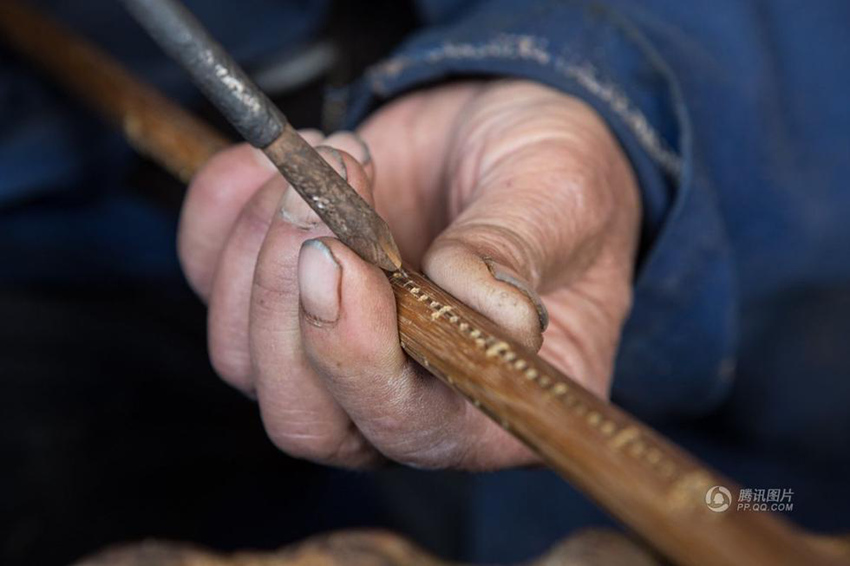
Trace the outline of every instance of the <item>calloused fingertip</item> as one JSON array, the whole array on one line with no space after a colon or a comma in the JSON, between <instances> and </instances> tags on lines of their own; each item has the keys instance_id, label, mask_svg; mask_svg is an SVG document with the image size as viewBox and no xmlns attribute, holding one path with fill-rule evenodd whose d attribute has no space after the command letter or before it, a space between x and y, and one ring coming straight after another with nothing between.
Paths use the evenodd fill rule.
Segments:
<instances>
[{"instance_id":1,"label":"calloused fingertip","mask_svg":"<svg viewBox=\"0 0 850 566\"><path fill-rule=\"evenodd\" d=\"M340 305L340 288L342 273L341 266L327 244L320 239L308 239L302 243L298 265L299 293L302 309L308 322L319 327L325 327L335 325L339 317Z\"/></svg>"},{"instance_id":2,"label":"calloused fingertip","mask_svg":"<svg viewBox=\"0 0 850 566\"><path fill-rule=\"evenodd\" d=\"M279 215L282 220L302 230L307 231L311 230L320 224L321 220L318 215L291 186L288 186L282 195L279 207Z\"/></svg>"},{"instance_id":3,"label":"calloused fingertip","mask_svg":"<svg viewBox=\"0 0 850 566\"><path fill-rule=\"evenodd\" d=\"M541 312L528 293L518 285L508 281L502 281L494 275L490 265L492 258L481 255L477 250L459 238L444 238L437 241L423 257L423 269L429 278L468 305L504 328L509 335L527 347L536 351L542 345L542 327ZM506 277L507 269L500 274ZM522 281L517 275L516 282Z\"/></svg>"},{"instance_id":4,"label":"calloused fingertip","mask_svg":"<svg viewBox=\"0 0 850 566\"><path fill-rule=\"evenodd\" d=\"M526 280L521 277L516 271L490 258L483 258L486 265L493 277L497 280L512 286L525 295L532 303L537 310L541 331L545 331L548 326L549 320L548 311L539 295Z\"/></svg>"},{"instance_id":5,"label":"calloused fingertip","mask_svg":"<svg viewBox=\"0 0 850 566\"><path fill-rule=\"evenodd\" d=\"M350 359L356 364L366 364L391 365L399 363L403 358L397 335L397 322L394 295L388 279L381 269L365 261L338 239L331 237L317 239L339 264L341 281L339 288L339 317L333 329L336 333L347 336L343 342L335 338L333 344L326 343L328 339L311 332L315 337L324 342L322 348L335 352L331 357ZM329 359L326 354L323 359Z\"/></svg>"}]
</instances>

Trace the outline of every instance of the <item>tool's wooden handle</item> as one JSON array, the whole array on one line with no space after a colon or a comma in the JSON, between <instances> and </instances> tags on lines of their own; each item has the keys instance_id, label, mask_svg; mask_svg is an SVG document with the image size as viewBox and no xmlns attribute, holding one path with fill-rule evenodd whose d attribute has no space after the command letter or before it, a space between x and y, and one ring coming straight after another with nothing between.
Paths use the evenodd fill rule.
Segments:
<instances>
[{"instance_id":1,"label":"tool's wooden handle","mask_svg":"<svg viewBox=\"0 0 850 566\"><path fill-rule=\"evenodd\" d=\"M619 409L595 397L533 353L502 337L496 326L412 270L406 269L389 275L397 299L400 337L404 351L540 454L548 464L678 563L704 566L742 564L837 564L843 545L816 544L775 515L763 513L712 512L705 504L706 490L717 484L730 490L734 506L737 488ZM15 47L32 58L114 123L119 124L133 145L185 181L227 141L220 134L131 75L105 53L13 0L0 1L0 30Z\"/></svg>"},{"instance_id":2,"label":"tool's wooden handle","mask_svg":"<svg viewBox=\"0 0 850 566\"><path fill-rule=\"evenodd\" d=\"M738 490L734 483L716 474L623 411L592 394L533 353L504 336L494 324L412 270L404 269L389 276L397 301L401 344L408 354L541 455L550 466L678 563L702 566L744 564L813 564L819 558L800 534L779 517L765 513L735 512ZM706 493L717 484L729 490L731 507L727 511L713 512L706 503Z\"/></svg>"}]
</instances>

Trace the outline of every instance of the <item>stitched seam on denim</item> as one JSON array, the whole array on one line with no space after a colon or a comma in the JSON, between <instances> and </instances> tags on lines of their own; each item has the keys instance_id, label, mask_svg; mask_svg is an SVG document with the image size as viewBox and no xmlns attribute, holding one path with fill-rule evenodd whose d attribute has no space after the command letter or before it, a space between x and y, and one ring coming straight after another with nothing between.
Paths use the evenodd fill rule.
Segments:
<instances>
[{"instance_id":1,"label":"stitched seam on denim","mask_svg":"<svg viewBox=\"0 0 850 566\"><path fill-rule=\"evenodd\" d=\"M682 169L681 157L673 150L651 125L646 117L616 84L602 77L594 65L587 61L555 55L546 48L546 40L536 36L503 34L489 41L477 44L448 42L427 51L421 56L414 58L402 55L394 57L370 69L369 79L373 92L384 95L387 89L383 80L395 78L403 72L415 67L450 60L473 60L477 61L498 60L520 60L530 62L542 67L548 67L563 76L573 81L589 93L604 103L622 120L644 150L671 177L678 179Z\"/></svg>"}]
</instances>

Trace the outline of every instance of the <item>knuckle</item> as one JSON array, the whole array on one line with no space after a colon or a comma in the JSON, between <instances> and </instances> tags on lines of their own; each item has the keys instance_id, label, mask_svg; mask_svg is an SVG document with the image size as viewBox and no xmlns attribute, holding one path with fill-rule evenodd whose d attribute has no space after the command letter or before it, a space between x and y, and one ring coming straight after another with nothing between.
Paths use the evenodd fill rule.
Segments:
<instances>
[{"instance_id":1,"label":"knuckle","mask_svg":"<svg viewBox=\"0 0 850 566\"><path fill-rule=\"evenodd\" d=\"M608 188L606 159L598 152L586 146L580 149L567 149L563 151L564 156L562 164L566 188L565 195L570 197L570 204L577 218L587 217L594 218L607 216L613 205Z\"/></svg>"},{"instance_id":2,"label":"knuckle","mask_svg":"<svg viewBox=\"0 0 850 566\"><path fill-rule=\"evenodd\" d=\"M419 469L441 469L461 467L465 459L465 450L462 444L457 439L440 436L436 434L418 435L409 435L397 434L392 437L395 441L388 440L376 445L379 451L386 457L403 465Z\"/></svg>"},{"instance_id":3,"label":"knuckle","mask_svg":"<svg viewBox=\"0 0 850 566\"><path fill-rule=\"evenodd\" d=\"M257 165L251 161L249 155L253 150L246 144L239 144L223 150L212 157L197 173L190 182L187 191L187 196L193 200L202 202L209 207L224 206L230 202L234 185L239 185L238 180L244 177L247 169L251 169Z\"/></svg>"},{"instance_id":4,"label":"knuckle","mask_svg":"<svg viewBox=\"0 0 850 566\"><path fill-rule=\"evenodd\" d=\"M286 312L298 309L297 292L297 272L295 266L290 262L277 258L265 251L260 254L255 271L251 286L251 301L252 317L263 314L268 314L271 323L283 314L282 309Z\"/></svg>"},{"instance_id":5,"label":"knuckle","mask_svg":"<svg viewBox=\"0 0 850 566\"><path fill-rule=\"evenodd\" d=\"M367 424L361 423L362 428L377 450L386 457L403 465L423 469L437 469L460 466L465 460L468 447L464 434L456 428L457 422L452 419L439 418L435 415L431 418L427 417L428 409L423 406L406 407L403 412L391 411L395 414L377 417ZM460 397L452 397L447 402L459 404L456 408L459 413L466 403ZM404 418L407 413L419 415L415 418Z\"/></svg>"},{"instance_id":6,"label":"knuckle","mask_svg":"<svg viewBox=\"0 0 850 566\"><path fill-rule=\"evenodd\" d=\"M338 427L306 422L288 423L286 427L266 425L266 432L272 443L280 450L294 457L324 464L349 465L355 465L364 460L370 451L370 447L362 436L352 424L341 431Z\"/></svg>"},{"instance_id":7,"label":"knuckle","mask_svg":"<svg viewBox=\"0 0 850 566\"><path fill-rule=\"evenodd\" d=\"M465 224L457 235L459 241L464 243L476 252L480 256L487 259L497 259L506 265L515 266L521 273L529 273L534 271L545 255L544 244L545 238L542 234L538 234L535 226L540 226L541 222L534 222L528 215L535 216L533 212L524 209L523 215L526 220L521 223L510 222L510 226L502 220L498 221L481 220Z\"/></svg>"}]
</instances>

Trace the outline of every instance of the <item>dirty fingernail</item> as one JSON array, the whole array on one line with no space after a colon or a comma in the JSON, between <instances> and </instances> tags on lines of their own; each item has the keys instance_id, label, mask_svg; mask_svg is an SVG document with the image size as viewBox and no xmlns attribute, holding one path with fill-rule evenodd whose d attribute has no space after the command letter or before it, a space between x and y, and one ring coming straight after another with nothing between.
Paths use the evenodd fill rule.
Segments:
<instances>
[{"instance_id":1,"label":"dirty fingernail","mask_svg":"<svg viewBox=\"0 0 850 566\"><path fill-rule=\"evenodd\" d=\"M281 201L280 214L283 219L301 229L308 230L318 225L322 221L318 215L290 185L284 193ZM315 148L337 173L347 180L347 170L342 156L339 151L334 148L322 145Z\"/></svg>"},{"instance_id":2,"label":"dirty fingernail","mask_svg":"<svg viewBox=\"0 0 850 566\"><path fill-rule=\"evenodd\" d=\"M309 230L315 227L321 222L320 218L316 213L292 187L288 186L284 192L280 205L280 215L283 220L303 230Z\"/></svg>"},{"instance_id":3,"label":"dirty fingernail","mask_svg":"<svg viewBox=\"0 0 850 566\"><path fill-rule=\"evenodd\" d=\"M369 148L363 139L358 135L351 131L343 130L335 133L326 138L322 145L330 146L348 153L359 163L363 166L368 165L371 160L371 156Z\"/></svg>"},{"instance_id":4,"label":"dirty fingernail","mask_svg":"<svg viewBox=\"0 0 850 566\"><path fill-rule=\"evenodd\" d=\"M347 170L341 153L336 149L332 147L324 145L316 146L316 149L322 156L344 180L348 181L347 174Z\"/></svg>"},{"instance_id":5,"label":"dirty fingernail","mask_svg":"<svg viewBox=\"0 0 850 566\"><path fill-rule=\"evenodd\" d=\"M301 305L308 321L317 326L333 325L339 317L341 268L334 257L329 247L320 240L312 239L305 241L302 245L299 258L298 275Z\"/></svg>"},{"instance_id":6,"label":"dirty fingernail","mask_svg":"<svg viewBox=\"0 0 850 566\"><path fill-rule=\"evenodd\" d=\"M485 259L485 263L493 277L497 280L508 284L514 287L526 295L535 307L537 312L542 332L548 327L549 319L548 312L540 297L527 281L520 276L516 271L493 260Z\"/></svg>"}]
</instances>

